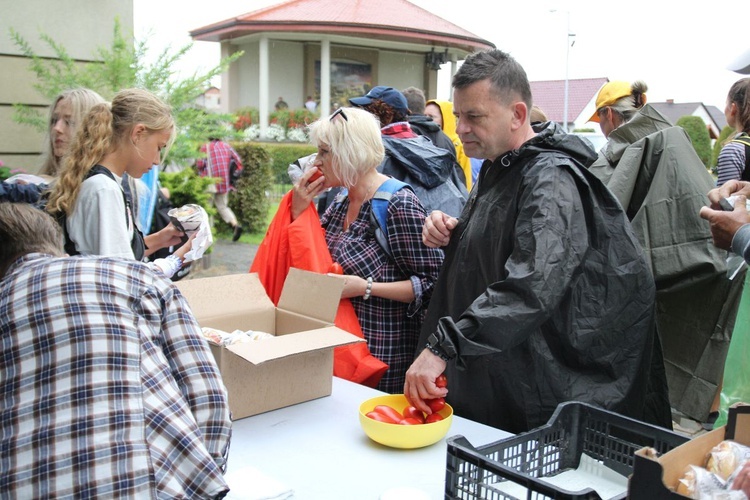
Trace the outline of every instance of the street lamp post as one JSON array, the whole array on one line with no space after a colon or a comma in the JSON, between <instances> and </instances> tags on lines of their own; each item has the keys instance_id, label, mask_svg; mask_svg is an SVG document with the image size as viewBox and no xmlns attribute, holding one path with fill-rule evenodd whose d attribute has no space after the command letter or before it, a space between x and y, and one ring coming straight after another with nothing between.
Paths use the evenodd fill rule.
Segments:
<instances>
[{"instance_id":1,"label":"street lamp post","mask_svg":"<svg viewBox=\"0 0 750 500\"><path fill-rule=\"evenodd\" d=\"M570 12L566 11L567 22L566 37L566 67L564 85L564 104L563 115L564 129L566 133L569 131L568 127L569 123L568 119L569 99L569 59L570 49L575 42L575 34L570 33ZM571 37L573 40L571 43Z\"/></svg>"},{"instance_id":2,"label":"street lamp post","mask_svg":"<svg viewBox=\"0 0 750 500\"><path fill-rule=\"evenodd\" d=\"M566 63L564 85L563 125L563 129L567 134L568 130L568 119L569 97L569 60L570 48L575 44L575 34L570 32L570 11L566 10L565 12L566 16ZM551 9L550 12L553 13L558 12L557 9Z\"/></svg>"}]
</instances>

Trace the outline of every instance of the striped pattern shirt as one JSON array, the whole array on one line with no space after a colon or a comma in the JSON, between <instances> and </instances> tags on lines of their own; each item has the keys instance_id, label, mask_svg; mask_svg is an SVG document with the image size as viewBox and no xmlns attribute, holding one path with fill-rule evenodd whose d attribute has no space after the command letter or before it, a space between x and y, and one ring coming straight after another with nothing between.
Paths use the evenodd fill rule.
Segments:
<instances>
[{"instance_id":1,"label":"striped pattern shirt","mask_svg":"<svg viewBox=\"0 0 750 500\"><path fill-rule=\"evenodd\" d=\"M350 298L355 310L371 353L389 366L378 386L379 390L391 393L402 393L406 371L414 359L421 326L427 306L443 260L443 250L426 247L422 242L421 233L426 214L416 195L409 189L401 189L395 193L389 201L387 218L388 239L394 258L390 259L377 242L370 227L371 201L364 201L359 213L347 231L342 231L349 203L348 198L344 197L331 205L321 219L322 226L326 231L326 240L334 261L342 265L345 274L359 276L363 278L372 277L374 282L390 282L410 280L416 298L409 304L374 296L366 301L359 297Z\"/></svg>"},{"instance_id":2,"label":"striped pattern shirt","mask_svg":"<svg viewBox=\"0 0 750 500\"><path fill-rule=\"evenodd\" d=\"M717 162L717 174L718 172L717 186L721 186L728 181L733 179L740 180L745 169L746 161L746 149L744 144L730 141L723 146L720 152Z\"/></svg>"},{"instance_id":3,"label":"striped pattern shirt","mask_svg":"<svg viewBox=\"0 0 750 500\"><path fill-rule=\"evenodd\" d=\"M122 259L82 257L55 258L40 254L29 254L13 263L0 284L0 498L160 498L221 498L229 491L223 477L232 429L226 392L213 357L184 298L171 283L144 264Z\"/></svg>"}]
</instances>

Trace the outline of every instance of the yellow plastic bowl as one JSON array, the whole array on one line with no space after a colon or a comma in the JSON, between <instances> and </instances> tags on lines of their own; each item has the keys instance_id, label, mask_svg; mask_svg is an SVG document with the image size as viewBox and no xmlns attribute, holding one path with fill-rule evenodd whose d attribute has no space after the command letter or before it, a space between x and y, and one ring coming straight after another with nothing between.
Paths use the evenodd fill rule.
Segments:
<instances>
[{"instance_id":1,"label":"yellow plastic bowl","mask_svg":"<svg viewBox=\"0 0 750 500\"><path fill-rule=\"evenodd\" d=\"M410 405L403 394L380 396L366 400L359 406L359 418L362 429L369 438L383 445L396 448L407 449L421 448L439 442L447 433L452 423L453 409L448 403L439 413L444 419L430 424L412 425L405 425L385 423L374 420L365 415L379 405L386 405L390 406L400 413Z\"/></svg>"}]
</instances>

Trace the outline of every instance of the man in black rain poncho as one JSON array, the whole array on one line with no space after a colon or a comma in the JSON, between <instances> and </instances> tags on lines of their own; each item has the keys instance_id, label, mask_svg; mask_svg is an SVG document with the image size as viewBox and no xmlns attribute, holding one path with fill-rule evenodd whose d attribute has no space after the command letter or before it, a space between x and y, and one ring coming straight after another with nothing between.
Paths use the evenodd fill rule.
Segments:
<instances>
[{"instance_id":1,"label":"man in black rain poncho","mask_svg":"<svg viewBox=\"0 0 750 500\"><path fill-rule=\"evenodd\" d=\"M428 413L427 399L445 396L458 415L512 432L521 432L545 424L559 403L572 400L590 403L640 420L671 428L671 417L661 349L655 327L653 278L622 207L604 185L585 168L595 160L597 154L578 137L566 134L553 123L530 127L531 91L522 66L502 51L493 50L470 55L453 79L457 131L469 156L486 159L470 198L458 220L435 211L426 219L422 238L428 246L446 246L445 260L422 329L417 356L407 375L404 392L413 405ZM434 385L435 378L446 371L449 392Z\"/></svg>"}]
</instances>

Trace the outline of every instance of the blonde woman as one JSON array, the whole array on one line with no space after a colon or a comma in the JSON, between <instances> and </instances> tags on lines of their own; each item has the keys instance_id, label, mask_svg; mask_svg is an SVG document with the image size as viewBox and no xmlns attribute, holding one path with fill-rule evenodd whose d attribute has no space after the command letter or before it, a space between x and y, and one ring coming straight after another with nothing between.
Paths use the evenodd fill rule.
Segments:
<instances>
[{"instance_id":1,"label":"blonde woman","mask_svg":"<svg viewBox=\"0 0 750 500\"><path fill-rule=\"evenodd\" d=\"M76 88L74 89L66 90L57 95L50 107L47 132L44 143L43 161L40 173L44 175L56 176L62 162L62 158L67 151L75 136L78 127L90 109L97 104L106 102L97 92L84 88Z\"/></svg>"},{"instance_id":2,"label":"blonde woman","mask_svg":"<svg viewBox=\"0 0 750 500\"><path fill-rule=\"evenodd\" d=\"M403 187L395 191L387 202L386 235L391 254L375 238L371 218L373 195L384 192L384 185L390 178L376 171L385 154L378 119L365 110L353 108L339 108L336 112L313 123L310 128L311 141L319 148L312 168L306 172L293 188L292 205L292 220L298 218L309 206L313 199L327 188L341 186L348 190L338 196L320 219L332 259L342 266L345 282L342 298L350 298L371 353L389 366L377 388L387 392L402 392L406 370L413 359L420 328L443 258L442 250L429 248L422 243L422 226L427 213L411 188ZM324 174L310 183L311 177L319 172Z\"/></svg>"},{"instance_id":3,"label":"blonde woman","mask_svg":"<svg viewBox=\"0 0 750 500\"><path fill-rule=\"evenodd\" d=\"M84 119L69 150L47 205L47 211L63 220L66 239L66 251L70 254L113 256L141 260L158 249L178 244L183 234L171 225L160 231L144 238L136 226L131 207L121 187L123 173L139 178L157 164L173 141L175 126L170 108L152 93L139 89L127 89L119 92L110 103L94 105ZM159 265L169 277L181 266L183 257L190 247L188 242L166 259L167 264Z\"/></svg>"}]
</instances>

